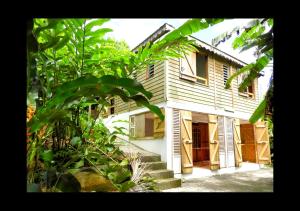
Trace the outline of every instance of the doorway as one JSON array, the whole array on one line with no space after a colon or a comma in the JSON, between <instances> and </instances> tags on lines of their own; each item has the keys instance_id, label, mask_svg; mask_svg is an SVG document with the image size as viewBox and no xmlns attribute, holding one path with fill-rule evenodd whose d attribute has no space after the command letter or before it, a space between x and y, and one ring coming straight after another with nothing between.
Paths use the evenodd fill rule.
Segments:
<instances>
[{"instance_id":1,"label":"doorway","mask_svg":"<svg viewBox=\"0 0 300 211\"><path fill-rule=\"evenodd\" d=\"M254 126L251 124L240 124L241 143L242 149L242 156L243 162L249 162L256 163L256 154L254 134Z\"/></svg>"},{"instance_id":2,"label":"doorway","mask_svg":"<svg viewBox=\"0 0 300 211\"><path fill-rule=\"evenodd\" d=\"M196 167L209 168L210 161L209 154L209 143L208 128L208 124L199 122L197 123L192 123L192 132L193 142L192 146L193 158L193 166Z\"/></svg>"}]
</instances>

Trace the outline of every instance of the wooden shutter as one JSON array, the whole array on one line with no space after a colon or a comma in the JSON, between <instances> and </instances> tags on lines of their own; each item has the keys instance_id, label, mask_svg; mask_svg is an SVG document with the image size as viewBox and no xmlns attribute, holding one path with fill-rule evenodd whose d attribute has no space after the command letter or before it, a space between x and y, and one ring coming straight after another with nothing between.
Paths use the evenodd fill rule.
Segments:
<instances>
[{"instance_id":1,"label":"wooden shutter","mask_svg":"<svg viewBox=\"0 0 300 211\"><path fill-rule=\"evenodd\" d=\"M257 151L257 160L259 164L269 164L271 163L270 150L269 138L268 131L268 127L267 127L265 122L262 122L260 121L255 124L255 139Z\"/></svg>"},{"instance_id":2,"label":"wooden shutter","mask_svg":"<svg viewBox=\"0 0 300 211\"><path fill-rule=\"evenodd\" d=\"M235 165L238 167L240 167L242 163L242 150L241 143L240 126L240 120L236 118L235 118L233 122L233 138L234 142L235 160Z\"/></svg>"},{"instance_id":3,"label":"wooden shutter","mask_svg":"<svg viewBox=\"0 0 300 211\"><path fill-rule=\"evenodd\" d=\"M140 138L145 137L145 114L140 114L135 116L135 136L136 138Z\"/></svg>"},{"instance_id":4,"label":"wooden shutter","mask_svg":"<svg viewBox=\"0 0 300 211\"><path fill-rule=\"evenodd\" d=\"M180 111L177 109L173 109L173 154L177 156L180 155L180 124Z\"/></svg>"},{"instance_id":5,"label":"wooden shutter","mask_svg":"<svg viewBox=\"0 0 300 211\"><path fill-rule=\"evenodd\" d=\"M135 116L130 116L129 119L130 124L129 127L130 125L129 133L131 137L135 137Z\"/></svg>"},{"instance_id":6,"label":"wooden shutter","mask_svg":"<svg viewBox=\"0 0 300 211\"><path fill-rule=\"evenodd\" d=\"M193 167L192 147L192 113L189 111L180 111L181 127L180 125L181 131L181 155L182 169L182 173L192 173Z\"/></svg>"},{"instance_id":7,"label":"wooden shutter","mask_svg":"<svg viewBox=\"0 0 300 211\"><path fill-rule=\"evenodd\" d=\"M194 52L190 52L189 54L185 54L183 59L182 57L181 61L180 78L195 82L197 81L196 74L196 53Z\"/></svg>"},{"instance_id":8,"label":"wooden shutter","mask_svg":"<svg viewBox=\"0 0 300 211\"><path fill-rule=\"evenodd\" d=\"M209 145L210 151L210 168L213 170L220 168L219 161L219 145L217 127L218 129L217 120L217 116L215 115L208 115L209 119L209 141L210 147Z\"/></svg>"},{"instance_id":9,"label":"wooden shutter","mask_svg":"<svg viewBox=\"0 0 300 211\"><path fill-rule=\"evenodd\" d=\"M165 121L161 121L159 117L156 114L154 117L154 135L153 133L154 138L160 138L164 137L165 125ZM163 114L165 113L163 108L162 110L161 108L161 110Z\"/></svg>"},{"instance_id":10,"label":"wooden shutter","mask_svg":"<svg viewBox=\"0 0 300 211\"><path fill-rule=\"evenodd\" d=\"M231 118L225 117L226 133L226 139L227 157L227 167L234 167L235 165L235 146L233 136L233 118Z\"/></svg>"},{"instance_id":11,"label":"wooden shutter","mask_svg":"<svg viewBox=\"0 0 300 211\"><path fill-rule=\"evenodd\" d=\"M219 150L218 155L219 153L219 158L220 168L225 168L227 166L226 153L225 138L225 134L224 127L225 129L224 122L224 118L223 116L219 116L217 117L218 123L217 121L218 125L218 134L219 146Z\"/></svg>"}]
</instances>

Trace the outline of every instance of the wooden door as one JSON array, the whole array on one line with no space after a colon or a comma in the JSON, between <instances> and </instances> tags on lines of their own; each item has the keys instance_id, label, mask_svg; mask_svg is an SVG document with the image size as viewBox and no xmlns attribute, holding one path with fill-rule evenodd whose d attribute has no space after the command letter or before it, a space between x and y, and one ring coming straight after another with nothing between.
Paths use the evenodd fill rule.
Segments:
<instances>
[{"instance_id":1,"label":"wooden door","mask_svg":"<svg viewBox=\"0 0 300 211\"><path fill-rule=\"evenodd\" d=\"M269 164L271 163L270 150L269 137L268 132L268 128L265 122L258 121L254 126L255 128L255 138L257 153L257 162L260 164Z\"/></svg>"},{"instance_id":2,"label":"wooden door","mask_svg":"<svg viewBox=\"0 0 300 211\"><path fill-rule=\"evenodd\" d=\"M238 167L240 167L242 163L242 151L241 142L240 127L240 123L239 119L234 119L232 124L233 126L233 137L234 143L235 161L235 165Z\"/></svg>"},{"instance_id":3,"label":"wooden door","mask_svg":"<svg viewBox=\"0 0 300 211\"><path fill-rule=\"evenodd\" d=\"M219 157L219 148L218 131L217 116L215 115L208 115L209 121L209 126L208 124L209 132L209 140L210 158L210 166L211 170L219 169L220 168Z\"/></svg>"},{"instance_id":4,"label":"wooden door","mask_svg":"<svg viewBox=\"0 0 300 211\"><path fill-rule=\"evenodd\" d=\"M192 132L193 142L193 160L194 162L203 161L208 161L209 159L209 152L208 129L208 124L206 123L193 123L192 126L193 134Z\"/></svg>"},{"instance_id":5,"label":"wooden door","mask_svg":"<svg viewBox=\"0 0 300 211\"><path fill-rule=\"evenodd\" d=\"M255 163L256 161L256 153L254 137L254 125L250 124L241 124L240 126L240 130L242 150L242 159L244 162L246 161Z\"/></svg>"},{"instance_id":6,"label":"wooden door","mask_svg":"<svg viewBox=\"0 0 300 211\"><path fill-rule=\"evenodd\" d=\"M182 169L182 173L192 173L193 167L192 147L192 113L189 111L180 111L180 115L181 123L180 127L181 133L180 138L181 136L181 153Z\"/></svg>"}]
</instances>

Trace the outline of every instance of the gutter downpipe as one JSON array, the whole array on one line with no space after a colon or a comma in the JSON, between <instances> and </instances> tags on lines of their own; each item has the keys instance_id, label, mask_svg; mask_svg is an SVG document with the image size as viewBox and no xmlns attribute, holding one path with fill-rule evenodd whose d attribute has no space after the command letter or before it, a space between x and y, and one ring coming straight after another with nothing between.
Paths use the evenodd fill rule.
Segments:
<instances>
[{"instance_id":1,"label":"gutter downpipe","mask_svg":"<svg viewBox=\"0 0 300 211\"><path fill-rule=\"evenodd\" d=\"M215 54L214 49L212 46L213 58L213 67L214 81L214 101L215 111L217 109L216 102L216 81L215 66Z\"/></svg>"}]
</instances>

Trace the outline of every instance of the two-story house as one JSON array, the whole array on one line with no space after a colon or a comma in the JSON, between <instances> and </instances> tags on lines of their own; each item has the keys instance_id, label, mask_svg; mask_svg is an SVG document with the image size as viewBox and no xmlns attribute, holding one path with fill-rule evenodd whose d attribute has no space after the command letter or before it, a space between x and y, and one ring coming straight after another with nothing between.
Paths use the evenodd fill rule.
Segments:
<instances>
[{"instance_id":1,"label":"two-story house","mask_svg":"<svg viewBox=\"0 0 300 211\"><path fill-rule=\"evenodd\" d=\"M231 75L246 64L240 60L194 37L189 39L195 39L199 52L193 52L180 59L171 59L154 64L136 74L137 80L142 83L145 89L153 93L153 97L150 102L160 107L166 117L163 122L146 108L136 106L135 102L125 103L119 98L111 98L111 106L108 110L109 114L105 121L108 125L117 120L128 120L129 124L123 123L122 127L127 127L132 137L129 141L147 150L161 155L161 160L167 162L167 168L175 173L191 173L194 168L207 168L214 170L222 168L239 167L245 162L264 164L270 163L270 152L267 128L265 122L259 122L253 125L247 121L259 103L257 78L244 92L238 92L238 85L242 80L243 75L233 80L230 88L225 90L225 83ZM171 25L165 24L134 49L150 41L155 41L174 29Z\"/></svg>"}]
</instances>

